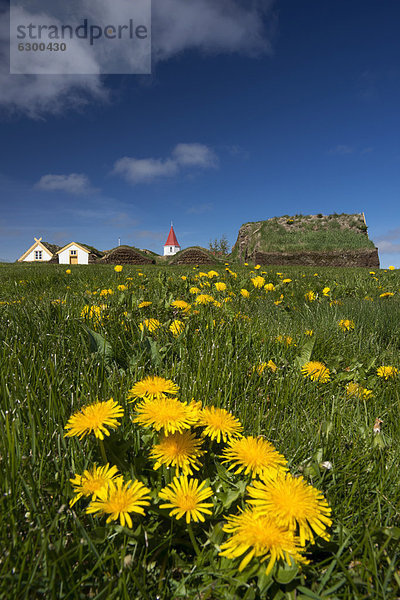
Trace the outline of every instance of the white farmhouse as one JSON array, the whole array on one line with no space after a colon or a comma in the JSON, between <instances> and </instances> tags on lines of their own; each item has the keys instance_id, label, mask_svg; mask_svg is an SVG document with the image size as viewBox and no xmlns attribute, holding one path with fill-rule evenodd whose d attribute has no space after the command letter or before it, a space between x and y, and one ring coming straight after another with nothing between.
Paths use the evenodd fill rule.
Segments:
<instances>
[{"instance_id":1,"label":"white farmhouse","mask_svg":"<svg viewBox=\"0 0 400 600\"><path fill-rule=\"evenodd\" d=\"M164 256L172 256L174 255L181 250L181 247L180 247L173 228L172 224L171 223L171 228L166 242L164 245Z\"/></svg>"},{"instance_id":2,"label":"white farmhouse","mask_svg":"<svg viewBox=\"0 0 400 600\"><path fill-rule=\"evenodd\" d=\"M90 250L82 245L74 242L72 242L62 248L57 252L59 264L88 264L89 260Z\"/></svg>"},{"instance_id":3,"label":"white farmhouse","mask_svg":"<svg viewBox=\"0 0 400 600\"><path fill-rule=\"evenodd\" d=\"M47 262L51 260L54 254L60 247L42 241L42 237L38 238L40 239L34 238L35 242L18 260L18 262Z\"/></svg>"}]
</instances>

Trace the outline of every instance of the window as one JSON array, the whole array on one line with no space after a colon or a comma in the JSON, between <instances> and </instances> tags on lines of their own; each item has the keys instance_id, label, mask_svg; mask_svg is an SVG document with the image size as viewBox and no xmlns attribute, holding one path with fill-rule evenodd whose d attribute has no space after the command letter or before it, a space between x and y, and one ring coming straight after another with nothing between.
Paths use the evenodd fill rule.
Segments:
<instances>
[{"instance_id":1,"label":"window","mask_svg":"<svg viewBox=\"0 0 400 600\"><path fill-rule=\"evenodd\" d=\"M35 260L42 260L42 251L40 250L34 252L34 256Z\"/></svg>"},{"instance_id":2,"label":"window","mask_svg":"<svg viewBox=\"0 0 400 600\"><path fill-rule=\"evenodd\" d=\"M71 256L76 256L77 254L77 250L71 250L70 253Z\"/></svg>"},{"instance_id":3,"label":"window","mask_svg":"<svg viewBox=\"0 0 400 600\"><path fill-rule=\"evenodd\" d=\"M172 246L171 248L170 246L170 252L174 251L173 250Z\"/></svg>"}]
</instances>

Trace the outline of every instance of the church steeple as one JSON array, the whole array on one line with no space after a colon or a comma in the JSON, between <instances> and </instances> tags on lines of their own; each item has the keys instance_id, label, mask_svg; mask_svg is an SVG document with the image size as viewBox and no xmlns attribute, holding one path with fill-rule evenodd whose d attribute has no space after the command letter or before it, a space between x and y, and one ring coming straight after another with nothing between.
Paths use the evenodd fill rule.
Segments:
<instances>
[{"instance_id":1,"label":"church steeple","mask_svg":"<svg viewBox=\"0 0 400 600\"><path fill-rule=\"evenodd\" d=\"M171 226L167 239L166 243L164 245L164 256L170 256L175 254L181 250L180 246L176 237L176 235L173 228L172 222L171 221Z\"/></svg>"}]
</instances>

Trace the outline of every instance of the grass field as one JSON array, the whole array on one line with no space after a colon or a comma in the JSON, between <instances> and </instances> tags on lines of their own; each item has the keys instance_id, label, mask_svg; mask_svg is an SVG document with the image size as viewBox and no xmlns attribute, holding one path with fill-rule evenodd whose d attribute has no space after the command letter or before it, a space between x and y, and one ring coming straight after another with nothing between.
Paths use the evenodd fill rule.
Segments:
<instances>
[{"instance_id":1,"label":"grass field","mask_svg":"<svg viewBox=\"0 0 400 600\"><path fill-rule=\"evenodd\" d=\"M111 266L75 266L68 273L62 265L0 265L0 324L1 348L0 389L1 533L0 598L37 599L235 599L400 599L400 495L399 476L400 442L400 274L394 270L338 269L272 268L237 266L210 268L124 266L120 273ZM333 511L324 539L314 534L314 544L296 545L309 562L272 560L270 553L262 564L257 555L239 572L240 559L219 554L230 535L222 529L227 518L247 506L251 474L236 473L220 459L228 443L207 437L197 422L191 429L204 450L192 475L212 489L206 503L213 504L203 523L177 519L161 506L159 491L171 483L176 470L162 466L155 471L150 452L160 435L138 418L143 401L127 398L135 383L155 374L179 386L178 398L186 407L213 406L226 409L243 424L243 436L260 436L285 457L290 474L304 477L309 489L319 489ZM90 498L84 496L70 506L76 490L69 480L108 461L128 480L140 480L150 492L143 516L131 511L132 528L99 512L86 513ZM102 442L93 434L66 437L68 420L82 408L112 398L124 411ZM192 305L188 311L171 304L180 299ZM299 525L289 533L295 539Z\"/></svg>"}]
</instances>

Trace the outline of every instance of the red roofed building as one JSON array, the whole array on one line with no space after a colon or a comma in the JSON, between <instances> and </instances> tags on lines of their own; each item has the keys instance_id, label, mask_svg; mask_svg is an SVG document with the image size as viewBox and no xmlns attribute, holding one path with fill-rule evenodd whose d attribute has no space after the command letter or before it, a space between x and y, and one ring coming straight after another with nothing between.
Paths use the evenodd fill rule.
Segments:
<instances>
[{"instance_id":1,"label":"red roofed building","mask_svg":"<svg viewBox=\"0 0 400 600\"><path fill-rule=\"evenodd\" d=\"M174 255L178 252L179 252L181 248L176 237L172 224L171 225L171 226L167 240L165 244L164 245L164 256L170 256Z\"/></svg>"}]
</instances>

